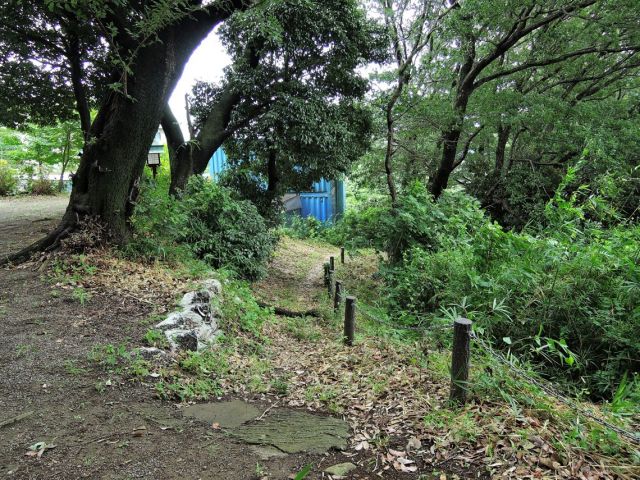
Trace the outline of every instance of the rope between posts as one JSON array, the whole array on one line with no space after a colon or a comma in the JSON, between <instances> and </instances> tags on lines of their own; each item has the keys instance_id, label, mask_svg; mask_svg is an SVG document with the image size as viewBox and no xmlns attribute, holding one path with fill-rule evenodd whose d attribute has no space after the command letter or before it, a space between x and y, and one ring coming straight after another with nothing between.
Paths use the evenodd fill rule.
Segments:
<instances>
[{"instance_id":1,"label":"rope between posts","mask_svg":"<svg viewBox=\"0 0 640 480\"><path fill-rule=\"evenodd\" d=\"M508 367L518 375L539 388L546 393L567 406L579 414L584 416L609 429L623 436L636 445L640 445L640 435L613 424L602 419L585 409L581 407L571 399L556 390L546 382L532 376L515 363L511 361L501 353L494 350L492 346L476 335L472 331L472 339L479 345L490 355L500 363Z\"/></svg>"},{"instance_id":2,"label":"rope between posts","mask_svg":"<svg viewBox=\"0 0 640 480\"><path fill-rule=\"evenodd\" d=\"M536 386L546 393L581 415L588 418L604 427L614 431L636 445L640 445L640 435L631 431L625 429L600 418L589 411L581 407L571 399L556 390L546 382L532 376L515 363L511 361L501 353L495 351L491 345L471 331L471 339L483 349L487 353L497 361L507 367L528 382ZM371 311L377 308L360 302L359 301L358 306L361 313L371 320L385 326L391 327L397 330L429 332L442 331L454 328L453 324L433 326L426 327L422 325L414 326L404 326L390 325L390 322L375 315ZM344 303L348 293L343 289L340 298L341 303ZM417 316L415 318L427 318Z\"/></svg>"},{"instance_id":3,"label":"rope between posts","mask_svg":"<svg viewBox=\"0 0 640 480\"><path fill-rule=\"evenodd\" d=\"M429 326L419 325L414 326L396 325L391 325L389 321L381 318L370 312L376 309L376 307L363 303L358 302L358 307L361 313L371 320L385 326L391 327L397 330L428 332L447 330L453 328L453 324L441 325L434 326L434 325ZM342 303L348 295L343 289L343 293L339 296ZM419 319L426 319L427 317L415 316Z\"/></svg>"}]
</instances>

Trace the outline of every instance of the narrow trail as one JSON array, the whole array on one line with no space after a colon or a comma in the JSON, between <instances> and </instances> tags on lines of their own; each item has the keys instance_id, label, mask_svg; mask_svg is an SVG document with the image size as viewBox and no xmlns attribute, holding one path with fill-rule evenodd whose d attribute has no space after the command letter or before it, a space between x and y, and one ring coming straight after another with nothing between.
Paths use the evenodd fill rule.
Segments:
<instances>
[{"instance_id":1,"label":"narrow trail","mask_svg":"<svg viewBox=\"0 0 640 480\"><path fill-rule=\"evenodd\" d=\"M296 311L316 309L320 306L320 296L323 291L323 265L331 255L339 258L339 249L329 245L296 240L288 237L283 237L270 263L267 277L253 285L253 290L257 298L268 304Z\"/></svg>"}]
</instances>

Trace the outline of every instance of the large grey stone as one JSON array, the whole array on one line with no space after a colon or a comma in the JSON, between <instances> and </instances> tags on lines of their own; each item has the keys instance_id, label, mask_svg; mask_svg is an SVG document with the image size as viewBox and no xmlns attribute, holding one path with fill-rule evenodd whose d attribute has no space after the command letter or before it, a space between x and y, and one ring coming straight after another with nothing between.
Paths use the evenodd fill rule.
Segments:
<instances>
[{"instance_id":1,"label":"large grey stone","mask_svg":"<svg viewBox=\"0 0 640 480\"><path fill-rule=\"evenodd\" d=\"M191 405L183 409L183 415L195 418L209 424L217 423L224 428L235 428L246 422L257 418L262 412L252 405L240 400L231 400L233 401L207 403Z\"/></svg>"},{"instance_id":2,"label":"large grey stone","mask_svg":"<svg viewBox=\"0 0 640 480\"><path fill-rule=\"evenodd\" d=\"M175 329L165 331L165 334L171 346L172 350L177 350L198 351L198 338L194 330Z\"/></svg>"},{"instance_id":3,"label":"large grey stone","mask_svg":"<svg viewBox=\"0 0 640 480\"><path fill-rule=\"evenodd\" d=\"M134 351L143 359L148 361L167 355L165 351L155 347L140 347Z\"/></svg>"},{"instance_id":4,"label":"large grey stone","mask_svg":"<svg viewBox=\"0 0 640 480\"><path fill-rule=\"evenodd\" d=\"M211 296L208 290L200 290L186 293L180 301L180 305L183 309L187 309L194 305L201 304L209 304Z\"/></svg>"},{"instance_id":5,"label":"large grey stone","mask_svg":"<svg viewBox=\"0 0 640 480\"><path fill-rule=\"evenodd\" d=\"M173 312L164 320L155 325L155 328L162 331L179 328L184 329L192 329L202 324L202 317L196 313L191 311L182 311L180 312Z\"/></svg>"},{"instance_id":6,"label":"large grey stone","mask_svg":"<svg viewBox=\"0 0 640 480\"><path fill-rule=\"evenodd\" d=\"M220 295L222 291L222 286L219 280L215 279L208 279L202 282L202 288L210 293L210 297L214 297Z\"/></svg>"},{"instance_id":7,"label":"large grey stone","mask_svg":"<svg viewBox=\"0 0 640 480\"><path fill-rule=\"evenodd\" d=\"M211 306L208 302L207 304L194 304L188 307L187 310L199 315L203 321L207 321L211 318L212 312Z\"/></svg>"},{"instance_id":8,"label":"large grey stone","mask_svg":"<svg viewBox=\"0 0 640 480\"><path fill-rule=\"evenodd\" d=\"M203 289L186 293L180 301L181 311L171 313L166 319L155 325L156 329L163 331L173 351L180 350L202 350L209 347L221 334L218 328L217 318L221 316L217 304L212 307L211 300L212 296L219 296L222 288L220 282L214 279L205 280Z\"/></svg>"},{"instance_id":9,"label":"large grey stone","mask_svg":"<svg viewBox=\"0 0 640 480\"><path fill-rule=\"evenodd\" d=\"M250 444L271 445L286 453L324 453L331 449L346 449L349 432L348 425L342 420L330 417L325 417L293 410L283 409L274 411L262 420L241 425L232 431L232 435Z\"/></svg>"},{"instance_id":10,"label":"large grey stone","mask_svg":"<svg viewBox=\"0 0 640 480\"><path fill-rule=\"evenodd\" d=\"M202 350L210 346L221 334L220 330L218 330L213 326L207 324L203 324L194 330L194 331L198 340L198 350Z\"/></svg>"}]
</instances>

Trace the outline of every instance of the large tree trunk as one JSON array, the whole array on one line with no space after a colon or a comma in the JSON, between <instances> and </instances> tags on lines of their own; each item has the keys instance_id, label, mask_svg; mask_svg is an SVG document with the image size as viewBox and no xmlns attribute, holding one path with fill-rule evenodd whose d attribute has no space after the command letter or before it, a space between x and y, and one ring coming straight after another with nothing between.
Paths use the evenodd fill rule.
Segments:
<instances>
[{"instance_id":1,"label":"large tree trunk","mask_svg":"<svg viewBox=\"0 0 640 480\"><path fill-rule=\"evenodd\" d=\"M166 105L161 122L164 132L167 138L170 161L170 166L171 180L169 190L170 195L175 195L186 186L187 181L192 172L192 166L193 162L192 155L193 150L191 144L185 142L180 126L177 120L168 105Z\"/></svg>"},{"instance_id":2,"label":"large tree trunk","mask_svg":"<svg viewBox=\"0 0 640 480\"><path fill-rule=\"evenodd\" d=\"M192 21L189 30L175 28L162 37L162 41L153 44L141 51L134 67L134 73L127 82L127 94L134 99L129 99L120 93L111 93L108 100L103 104L91 129L91 137L96 140L88 144L83 153L78 171L75 177L69 206L63 223L74 223L79 216L87 215L96 216L104 223L115 242L120 243L127 240L129 232L127 220L132 210L132 204L136 196L138 180L144 168L148 151L161 119L164 107L192 51L210 29Z\"/></svg>"},{"instance_id":3,"label":"large tree trunk","mask_svg":"<svg viewBox=\"0 0 640 480\"><path fill-rule=\"evenodd\" d=\"M464 119L469 98L471 91L463 88L458 91L454 105L454 109L456 117L454 121L447 130L443 132L442 137L443 150L440 164L430 183L430 193L437 199L447 187L449 178L455 167L459 140L463 129Z\"/></svg>"},{"instance_id":4,"label":"large tree trunk","mask_svg":"<svg viewBox=\"0 0 640 480\"><path fill-rule=\"evenodd\" d=\"M429 187L430 192L436 200L447 187L449 178L456 166L456 160L459 141L464 125L464 117L466 113L469 99L474 90L474 74L474 63L476 56L474 36L468 35L463 45L465 50L464 59L458 70L453 108L454 117L451 123L442 131L441 140L443 147L441 160L437 171L431 179Z\"/></svg>"},{"instance_id":5,"label":"large tree trunk","mask_svg":"<svg viewBox=\"0 0 640 480\"><path fill-rule=\"evenodd\" d=\"M232 111L242 97L228 89L222 93L219 101L212 109L207 119L195 138L193 144L186 143L177 121L168 106L162 119L162 126L167 137L171 166L171 173L170 194L174 195L179 191L184 189L191 175L204 173L211 158L217 149L221 147L225 140L233 133L229 127Z\"/></svg>"},{"instance_id":6,"label":"large tree trunk","mask_svg":"<svg viewBox=\"0 0 640 480\"><path fill-rule=\"evenodd\" d=\"M237 91L232 84L227 84L225 88L221 93L216 104L212 107L211 111L195 137L195 141L188 151L178 153L172 157L172 162L177 162L176 167L172 166L171 192L172 194L184 188L191 174L202 174L206 169L212 156L234 132L237 128L256 116L262 111L262 107L258 106L245 112L246 118L235 125L231 125L232 112L243 98L241 93ZM259 62L259 51L260 43L247 48L244 53L245 59L251 68L255 68ZM166 130L170 150L173 144L177 150L185 143L181 132L174 129Z\"/></svg>"},{"instance_id":7,"label":"large tree trunk","mask_svg":"<svg viewBox=\"0 0 640 480\"><path fill-rule=\"evenodd\" d=\"M148 151L159 124L169 97L193 50L215 25L230 15L234 9L240 8L245 2L235 1L220 4L217 9L197 12L161 32L158 41L144 47L140 50L132 66L133 73L127 76L125 92L111 92L103 102L96 118L91 127L90 136L93 140L85 146L78 170L74 178L70 201L62 221L56 230L43 239L20 252L9 257L5 261L22 261L35 251L52 249L86 217L93 217L103 225L113 243L125 243L130 235L128 219L132 212L139 179L145 166Z\"/></svg>"}]
</instances>

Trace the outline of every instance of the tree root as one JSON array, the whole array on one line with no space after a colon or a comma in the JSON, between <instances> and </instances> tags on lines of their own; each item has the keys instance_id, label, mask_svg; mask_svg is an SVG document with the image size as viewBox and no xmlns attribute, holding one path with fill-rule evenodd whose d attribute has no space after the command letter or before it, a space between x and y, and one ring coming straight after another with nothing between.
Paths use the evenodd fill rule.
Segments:
<instances>
[{"instance_id":1,"label":"tree root","mask_svg":"<svg viewBox=\"0 0 640 480\"><path fill-rule=\"evenodd\" d=\"M255 300L260 307L272 309L276 315L295 318L300 317L309 317L307 316L318 318L322 317L321 313L316 309L312 309L304 311L294 311L286 309L281 307L270 305L261 301Z\"/></svg>"},{"instance_id":2,"label":"tree root","mask_svg":"<svg viewBox=\"0 0 640 480\"><path fill-rule=\"evenodd\" d=\"M0 266L11 265L18 265L25 262L31 258L33 254L41 252L49 252L57 249L60 245L62 240L70 234L76 226L63 221L58 227L42 239L35 242L21 250L15 253L6 255L0 258Z\"/></svg>"}]
</instances>

